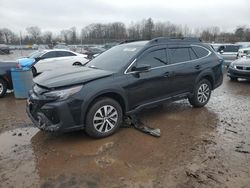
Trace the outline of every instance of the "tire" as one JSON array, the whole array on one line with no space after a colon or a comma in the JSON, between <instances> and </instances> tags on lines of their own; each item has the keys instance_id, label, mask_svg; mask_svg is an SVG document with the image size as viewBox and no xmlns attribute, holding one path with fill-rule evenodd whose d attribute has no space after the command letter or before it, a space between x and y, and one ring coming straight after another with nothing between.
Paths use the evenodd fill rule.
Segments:
<instances>
[{"instance_id":1,"label":"tire","mask_svg":"<svg viewBox=\"0 0 250 188\"><path fill-rule=\"evenodd\" d=\"M201 79L196 86L194 91L194 95L191 97L189 99L190 104L194 107L198 107L197 108L205 106L208 102L210 98L211 94L212 87L210 82L206 79Z\"/></svg>"},{"instance_id":2,"label":"tire","mask_svg":"<svg viewBox=\"0 0 250 188\"><path fill-rule=\"evenodd\" d=\"M86 119L86 123L85 132L90 136L96 138L101 138L109 136L116 132L118 130L122 123L123 117L122 109L119 103L116 101L110 98L101 98L98 100L92 105L87 113ZM107 112L107 113L111 116L107 117L109 115L105 114L105 110L106 108Z\"/></svg>"},{"instance_id":3,"label":"tire","mask_svg":"<svg viewBox=\"0 0 250 188\"><path fill-rule=\"evenodd\" d=\"M31 68L31 70L34 78L35 77L38 75L36 68L33 66Z\"/></svg>"},{"instance_id":4,"label":"tire","mask_svg":"<svg viewBox=\"0 0 250 188\"><path fill-rule=\"evenodd\" d=\"M236 77L231 77L230 75L230 80L233 81L237 81L239 79Z\"/></svg>"},{"instance_id":5,"label":"tire","mask_svg":"<svg viewBox=\"0 0 250 188\"><path fill-rule=\"evenodd\" d=\"M74 66L82 66L82 63L78 62L74 62L73 65Z\"/></svg>"},{"instance_id":6,"label":"tire","mask_svg":"<svg viewBox=\"0 0 250 188\"><path fill-rule=\"evenodd\" d=\"M7 91L7 82L5 80L1 79L0 80L0 98L5 96Z\"/></svg>"}]
</instances>

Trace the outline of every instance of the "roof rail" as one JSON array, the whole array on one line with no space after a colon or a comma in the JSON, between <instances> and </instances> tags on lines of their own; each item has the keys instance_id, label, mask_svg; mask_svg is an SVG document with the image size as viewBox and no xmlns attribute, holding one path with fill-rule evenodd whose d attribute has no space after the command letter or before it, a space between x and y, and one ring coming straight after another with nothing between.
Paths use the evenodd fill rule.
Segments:
<instances>
[{"instance_id":1,"label":"roof rail","mask_svg":"<svg viewBox=\"0 0 250 188\"><path fill-rule=\"evenodd\" d=\"M122 44L124 44L138 41L143 41L139 39L138 40L136 39L132 39L130 40L125 40L119 43L119 45Z\"/></svg>"},{"instance_id":2,"label":"roof rail","mask_svg":"<svg viewBox=\"0 0 250 188\"><path fill-rule=\"evenodd\" d=\"M183 37L173 38L163 37L160 37L153 39L148 42L148 44L160 43L173 42L195 42L197 43L202 42L200 38L190 37Z\"/></svg>"}]
</instances>

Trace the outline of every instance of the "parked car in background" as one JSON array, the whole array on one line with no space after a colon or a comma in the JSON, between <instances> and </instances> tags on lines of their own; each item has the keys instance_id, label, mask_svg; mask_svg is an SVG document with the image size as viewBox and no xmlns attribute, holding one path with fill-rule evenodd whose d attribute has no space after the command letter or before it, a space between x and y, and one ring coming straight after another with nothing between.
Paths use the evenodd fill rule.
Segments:
<instances>
[{"instance_id":1,"label":"parked car in background","mask_svg":"<svg viewBox=\"0 0 250 188\"><path fill-rule=\"evenodd\" d=\"M237 58L241 58L247 56L249 53L250 55L250 48L243 48L239 49L239 50L237 54Z\"/></svg>"},{"instance_id":2,"label":"parked car in background","mask_svg":"<svg viewBox=\"0 0 250 188\"><path fill-rule=\"evenodd\" d=\"M240 50L242 48L246 48L250 47L250 42L236 42L235 44L240 46Z\"/></svg>"},{"instance_id":3,"label":"parked car in background","mask_svg":"<svg viewBox=\"0 0 250 188\"><path fill-rule=\"evenodd\" d=\"M81 54L67 50L59 49L53 49L49 50L42 50L36 51L32 53L27 57L18 59L17 61L18 61L20 68L28 67L29 68L36 63L41 60L46 59L58 59L62 60L68 57L72 57L77 56L86 57L86 55Z\"/></svg>"},{"instance_id":4,"label":"parked car in background","mask_svg":"<svg viewBox=\"0 0 250 188\"><path fill-rule=\"evenodd\" d=\"M70 50L70 48L67 44L66 46L66 43L60 43L56 45L55 44L54 49L59 49Z\"/></svg>"},{"instance_id":5,"label":"parked car in background","mask_svg":"<svg viewBox=\"0 0 250 188\"><path fill-rule=\"evenodd\" d=\"M2 44L0 44L0 54L10 54L10 47L9 49L8 45Z\"/></svg>"},{"instance_id":6,"label":"parked car in background","mask_svg":"<svg viewBox=\"0 0 250 188\"><path fill-rule=\"evenodd\" d=\"M84 53L87 55L88 59L92 59L105 51L106 51L106 49L101 47L93 46L89 46L84 48L86 49L84 50L88 51Z\"/></svg>"},{"instance_id":7,"label":"parked car in background","mask_svg":"<svg viewBox=\"0 0 250 188\"><path fill-rule=\"evenodd\" d=\"M107 43L104 45L102 47L107 50L119 44L119 43L114 42L112 43Z\"/></svg>"},{"instance_id":8,"label":"parked car in background","mask_svg":"<svg viewBox=\"0 0 250 188\"><path fill-rule=\"evenodd\" d=\"M15 62L6 62L2 61L1 63L0 61L0 98L4 96L5 96L5 95L7 91L7 89L8 89L12 90L13 88L11 76L11 68L15 68L17 67L17 63Z\"/></svg>"},{"instance_id":9,"label":"parked car in background","mask_svg":"<svg viewBox=\"0 0 250 188\"><path fill-rule=\"evenodd\" d=\"M36 63L32 66L32 70L33 74L34 77L46 71L54 71L58 69L59 68L63 68L65 69L69 68L73 66L82 66L88 62L89 61L86 57L88 56L70 56L63 59L59 58L47 59L41 60Z\"/></svg>"},{"instance_id":10,"label":"parked car in background","mask_svg":"<svg viewBox=\"0 0 250 188\"><path fill-rule=\"evenodd\" d=\"M237 54L240 47L239 45L231 44L222 44L218 47L217 52L223 57L224 61L224 65L229 66L231 62L235 60L236 58L237 60Z\"/></svg>"},{"instance_id":11,"label":"parked car in background","mask_svg":"<svg viewBox=\"0 0 250 188\"><path fill-rule=\"evenodd\" d=\"M228 73L228 77L233 81L235 81L239 78L241 78L250 79L250 54L246 54L248 55L244 57L236 60L234 62L233 61L229 67Z\"/></svg>"},{"instance_id":12,"label":"parked car in background","mask_svg":"<svg viewBox=\"0 0 250 188\"><path fill-rule=\"evenodd\" d=\"M182 99L189 99L190 104L196 107L202 107L208 103L211 95L211 91L220 86L223 80L222 65L223 59L217 55L211 47L203 43L198 39L194 38L181 38L177 39L165 38L157 38L150 41L144 41L120 44L114 47L101 54L82 67L74 67L70 69L59 69L55 71L47 71L34 79L35 84L28 100L26 109L29 116L35 125L42 130L51 131L66 131L84 129L91 137L105 137L114 133L121 125L123 120L123 116L137 112L144 108L161 104L165 102L174 101Z\"/></svg>"}]
</instances>

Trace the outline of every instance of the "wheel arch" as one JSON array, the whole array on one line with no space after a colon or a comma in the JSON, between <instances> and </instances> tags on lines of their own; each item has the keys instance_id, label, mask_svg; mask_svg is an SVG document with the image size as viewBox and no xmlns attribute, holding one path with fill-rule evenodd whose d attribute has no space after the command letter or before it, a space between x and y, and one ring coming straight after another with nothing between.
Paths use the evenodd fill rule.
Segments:
<instances>
[{"instance_id":1,"label":"wheel arch","mask_svg":"<svg viewBox=\"0 0 250 188\"><path fill-rule=\"evenodd\" d=\"M196 78L195 85L201 80L203 79L207 79L211 84L212 88L212 91L214 89L215 81L214 75L213 74L211 70L209 70L204 72L203 72Z\"/></svg>"},{"instance_id":2,"label":"wheel arch","mask_svg":"<svg viewBox=\"0 0 250 188\"><path fill-rule=\"evenodd\" d=\"M7 85L7 89L13 89L13 86L11 80L10 80L6 77L2 75L0 75L0 79L4 80L5 81Z\"/></svg>"}]
</instances>

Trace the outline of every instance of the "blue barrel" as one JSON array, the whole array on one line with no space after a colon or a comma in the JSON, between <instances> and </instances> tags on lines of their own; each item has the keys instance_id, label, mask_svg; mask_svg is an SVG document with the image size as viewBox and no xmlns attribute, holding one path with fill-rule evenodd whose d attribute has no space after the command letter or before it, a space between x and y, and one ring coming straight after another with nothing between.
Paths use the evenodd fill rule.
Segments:
<instances>
[{"instance_id":1,"label":"blue barrel","mask_svg":"<svg viewBox=\"0 0 250 188\"><path fill-rule=\"evenodd\" d=\"M28 93L30 89L31 90L33 83L33 75L31 70L29 69L11 69L11 74L13 85L14 92L15 98L20 99L24 99L28 97Z\"/></svg>"}]
</instances>

